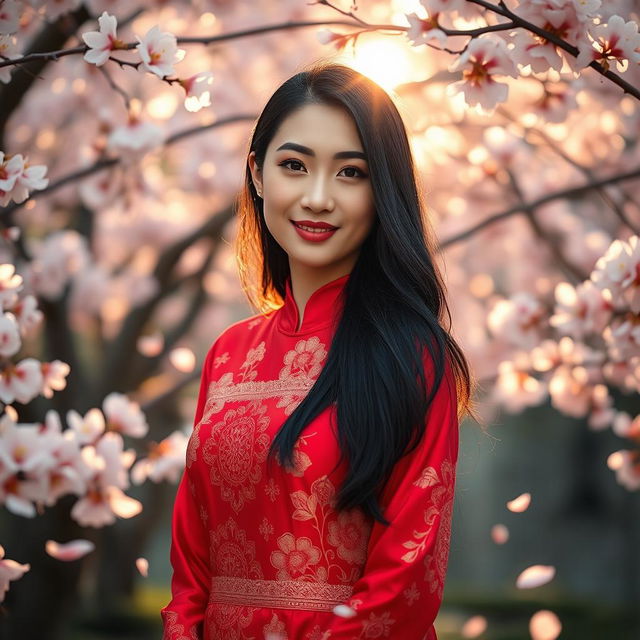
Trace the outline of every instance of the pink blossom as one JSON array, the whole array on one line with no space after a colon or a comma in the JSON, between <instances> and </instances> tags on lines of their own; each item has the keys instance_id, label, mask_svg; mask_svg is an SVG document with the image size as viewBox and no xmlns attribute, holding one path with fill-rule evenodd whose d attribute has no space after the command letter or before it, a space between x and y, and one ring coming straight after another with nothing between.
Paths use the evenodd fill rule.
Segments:
<instances>
[{"instance_id":1,"label":"pink blossom","mask_svg":"<svg viewBox=\"0 0 640 640\"><path fill-rule=\"evenodd\" d=\"M540 342L546 314L544 307L532 295L525 293L517 293L508 300L498 300L490 311L487 317L487 324L494 335L500 336L515 346L526 348L532 348Z\"/></svg>"},{"instance_id":2,"label":"pink blossom","mask_svg":"<svg viewBox=\"0 0 640 640\"><path fill-rule=\"evenodd\" d=\"M113 392L106 396L103 402L103 408L107 421L107 429L113 431L134 437L140 438L145 436L149 428L144 414L141 410L139 404L129 400L126 395L117 392Z\"/></svg>"},{"instance_id":3,"label":"pink blossom","mask_svg":"<svg viewBox=\"0 0 640 640\"><path fill-rule=\"evenodd\" d=\"M107 145L110 150L124 154L132 153L137 154L145 153L161 145L164 140L164 133L162 129L156 125L150 122L144 121L135 116L131 116L127 124L116 128L112 131L108 139Z\"/></svg>"},{"instance_id":4,"label":"pink blossom","mask_svg":"<svg viewBox=\"0 0 640 640\"><path fill-rule=\"evenodd\" d=\"M108 59L112 51L125 48L125 43L116 37L117 20L115 16L110 15L105 10L98 19L99 25L99 31L94 31L83 33L81 37L90 48L85 54L84 59L88 62L100 66L104 65Z\"/></svg>"},{"instance_id":5,"label":"pink blossom","mask_svg":"<svg viewBox=\"0 0 640 640\"><path fill-rule=\"evenodd\" d=\"M201 72L183 80L179 80L180 85L184 88L186 95L184 104L187 111L196 112L203 108L211 105L209 85L213 83L213 74L210 72Z\"/></svg>"},{"instance_id":6,"label":"pink blossom","mask_svg":"<svg viewBox=\"0 0 640 640\"><path fill-rule=\"evenodd\" d=\"M455 83L449 89L450 93L464 92L466 102L471 106L480 105L485 111L492 111L498 103L506 101L508 94L508 85L496 81L496 76L506 75L517 78L518 74L510 53L502 39L492 35L475 38L468 44L467 48L450 67L450 71L462 70L463 80Z\"/></svg>"},{"instance_id":7,"label":"pink blossom","mask_svg":"<svg viewBox=\"0 0 640 640\"><path fill-rule=\"evenodd\" d=\"M441 47L445 47L447 36L442 30L438 28L437 13L431 17L424 19L420 18L416 13L404 14L411 26L407 32L407 37L411 44L415 46L426 44L432 40L436 40Z\"/></svg>"},{"instance_id":8,"label":"pink blossom","mask_svg":"<svg viewBox=\"0 0 640 640\"><path fill-rule=\"evenodd\" d=\"M55 466L49 471L48 490L45 505L52 506L61 496L69 494L83 495L86 491L85 478L90 476L90 471L82 459L80 445L74 431L69 429L62 433L59 415L54 410L49 410L46 415L43 433L48 435L52 438L51 453L55 460Z\"/></svg>"},{"instance_id":9,"label":"pink blossom","mask_svg":"<svg viewBox=\"0 0 640 640\"><path fill-rule=\"evenodd\" d=\"M176 431L159 443L151 443L148 456L137 461L131 471L131 477L134 484L141 484L148 478L157 483L164 480L176 483L183 468L188 438L182 431Z\"/></svg>"},{"instance_id":10,"label":"pink blossom","mask_svg":"<svg viewBox=\"0 0 640 640\"><path fill-rule=\"evenodd\" d=\"M521 362L515 362L505 361L500 363L498 367L498 376L492 392L492 398L508 411L513 413L521 411L527 407L540 405L547 398L547 390L545 384L528 373L526 359Z\"/></svg>"},{"instance_id":11,"label":"pink blossom","mask_svg":"<svg viewBox=\"0 0 640 640\"><path fill-rule=\"evenodd\" d=\"M41 369L41 363L37 360L33 358L27 358L14 365L10 364L5 367L0 376L0 399L7 404L12 403L15 399L24 404L29 402L41 392L43 379Z\"/></svg>"},{"instance_id":12,"label":"pink blossom","mask_svg":"<svg viewBox=\"0 0 640 640\"><path fill-rule=\"evenodd\" d=\"M6 206L11 198L11 193L16 183L24 168L24 157L20 154L5 156L4 152L0 151L0 206Z\"/></svg>"},{"instance_id":13,"label":"pink blossom","mask_svg":"<svg viewBox=\"0 0 640 640\"><path fill-rule=\"evenodd\" d=\"M39 425L18 425L5 415L2 419L0 435L0 502L4 502L7 508L14 513L26 517L35 517L34 502L44 503L47 497L49 472L55 465L55 459L51 453L53 439L51 435L40 431Z\"/></svg>"},{"instance_id":14,"label":"pink blossom","mask_svg":"<svg viewBox=\"0 0 640 640\"><path fill-rule=\"evenodd\" d=\"M0 61L3 58L13 59L20 58L21 54L18 49L17 44L17 40L14 36L8 35L0 35ZM0 82L5 83L9 83L11 79L12 66L0 68ZM2 22L2 18L1 18L4 6L3 4L0 8L0 23Z\"/></svg>"},{"instance_id":15,"label":"pink blossom","mask_svg":"<svg viewBox=\"0 0 640 640\"><path fill-rule=\"evenodd\" d=\"M562 365L556 368L548 385L552 406L566 415L577 418L584 418L591 408L592 400L592 387L581 373L581 369Z\"/></svg>"},{"instance_id":16,"label":"pink blossom","mask_svg":"<svg viewBox=\"0 0 640 640\"><path fill-rule=\"evenodd\" d=\"M96 408L92 408L85 414L84 418L74 409L67 411L67 424L75 433L78 443L82 445L95 443L105 432L105 421L102 412Z\"/></svg>"},{"instance_id":17,"label":"pink blossom","mask_svg":"<svg viewBox=\"0 0 640 640\"><path fill-rule=\"evenodd\" d=\"M639 444L640 444L640 415L637 415L633 420L627 412L617 412L612 425L612 429L617 436L627 438Z\"/></svg>"},{"instance_id":18,"label":"pink blossom","mask_svg":"<svg viewBox=\"0 0 640 640\"><path fill-rule=\"evenodd\" d=\"M607 290L602 290L596 287L592 281L588 280L575 287L563 281L557 285L555 291L556 305L554 314L549 321L550 325L556 327L561 333L570 335L577 339L582 339L585 335L594 333L600 334L612 318L613 306L611 300L611 293Z\"/></svg>"},{"instance_id":19,"label":"pink blossom","mask_svg":"<svg viewBox=\"0 0 640 640\"><path fill-rule=\"evenodd\" d=\"M116 516L123 518L130 518L141 512L143 506L139 501L127 496L117 487L111 486L104 488L95 488L90 490L87 495L76 502L71 511L71 517L81 525L97 528L115 523Z\"/></svg>"},{"instance_id":20,"label":"pink blossom","mask_svg":"<svg viewBox=\"0 0 640 640\"><path fill-rule=\"evenodd\" d=\"M587 41L586 26L600 5L600 0L527 0L521 2L514 11L519 16L579 48ZM541 73L551 68L561 72L564 57L570 66L579 68L575 58L558 49L555 44L524 29L516 29L512 37L512 42L515 46L511 53L514 60L520 65L525 66L530 65L533 71Z\"/></svg>"},{"instance_id":21,"label":"pink blossom","mask_svg":"<svg viewBox=\"0 0 640 640\"><path fill-rule=\"evenodd\" d=\"M38 302L34 295L29 294L18 300L15 304L11 306L11 311L17 319L19 325L20 331L22 335L27 335L33 331L36 327L40 325L43 319L43 313L37 307Z\"/></svg>"},{"instance_id":22,"label":"pink blossom","mask_svg":"<svg viewBox=\"0 0 640 640\"><path fill-rule=\"evenodd\" d=\"M337 51L341 51L348 43L350 39L349 34L341 34L325 28L326 29L321 29L316 32L316 39L322 44L332 44Z\"/></svg>"},{"instance_id":23,"label":"pink blossom","mask_svg":"<svg viewBox=\"0 0 640 640\"><path fill-rule=\"evenodd\" d=\"M617 15L612 15L606 25L591 25L589 29L589 35L592 39L593 43L581 45L577 63L582 67L586 66L593 61L599 62L608 71L611 61L615 61L618 71L622 72L626 70L629 62L640 63L640 35L638 31L638 25L636 21L625 22L623 18Z\"/></svg>"},{"instance_id":24,"label":"pink blossom","mask_svg":"<svg viewBox=\"0 0 640 640\"><path fill-rule=\"evenodd\" d=\"M617 319L604 330L603 334L607 347L609 357L614 361L622 361L640 355L640 320L635 314L629 314L629 318Z\"/></svg>"},{"instance_id":25,"label":"pink blossom","mask_svg":"<svg viewBox=\"0 0 640 640\"><path fill-rule=\"evenodd\" d=\"M0 34L11 34L18 31L20 12L21 5L15 0L4 0L0 5Z\"/></svg>"},{"instance_id":26,"label":"pink blossom","mask_svg":"<svg viewBox=\"0 0 640 640\"><path fill-rule=\"evenodd\" d=\"M20 350L22 342L21 342L19 330L15 317L9 313L5 313L0 316L0 356L6 357L10 357L14 355Z\"/></svg>"},{"instance_id":27,"label":"pink blossom","mask_svg":"<svg viewBox=\"0 0 640 640\"><path fill-rule=\"evenodd\" d=\"M175 73L173 65L181 61L184 57L185 51L177 48L177 41L174 34L167 32L161 32L158 26L153 26L142 39L136 36L139 43L136 47L142 60L144 68L148 71L157 75L161 78Z\"/></svg>"},{"instance_id":28,"label":"pink blossom","mask_svg":"<svg viewBox=\"0 0 640 640\"><path fill-rule=\"evenodd\" d=\"M24 202L29 196L29 192L31 191L44 189L49 184L49 179L44 177L47 171L47 167L43 165L30 166L26 157L21 172L17 179L16 183L11 194L12 199L17 203Z\"/></svg>"},{"instance_id":29,"label":"pink blossom","mask_svg":"<svg viewBox=\"0 0 640 640\"><path fill-rule=\"evenodd\" d=\"M603 289L607 288L611 290L615 303L618 296L623 296L624 301L635 314L640 313L640 244L637 236L632 236L627 243L621 240L614 240L605 254L596 262L596 266L590 277L596 286Z\"/></svg>"},{"instance_id":30,"label":"pink blossom","mask_svg":"<svg viewBox=\"0 0 640 640\"><path fill-rule=\"evenodd\" d=\"M30 568L30 564L21 564L13 560L5 559L5 549L0 545L0 603L4 601L5 596L9 588L9 582L14 581L22 577Z\"/></svg>"},{"instance_id":31,"label":"pink blossom","mask_svg":"<svg viewBox=\"0 0 640 640\"><path fill-rule=\"evenodd\" d=\"M15 273L15 266L9 263L0 264L0 309L10 309L18 302L18 292L22 289L23 283L23 279L20 275Z\"/></svg>"},{"instance_id":32,"label":"pink blossom","mask_svg":"<svg viewBox=\"0 0 640 640\"><path fill-rule=\"evenodd\" d=\"M53 395L53 391L58 391L63 390L66 386L66 378L70 372L70 365L59 360L55 360L50 362L43 362L41 367L43 378L42 396L50 399Z\"/></svg>"}]
</instances>

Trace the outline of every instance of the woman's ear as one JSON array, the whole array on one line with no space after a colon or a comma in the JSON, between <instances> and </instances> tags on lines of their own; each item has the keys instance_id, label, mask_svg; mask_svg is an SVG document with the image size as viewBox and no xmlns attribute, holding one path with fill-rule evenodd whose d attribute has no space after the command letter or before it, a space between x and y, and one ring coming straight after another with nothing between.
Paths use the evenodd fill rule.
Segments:
<instances>
[{"instance_id":1,"label":"woman's ear","mask_svg":"<svg viewBox=\"0 0 640 640\"><path fill-rule=\"evenodd\" d=\"M251 151L248 158L249 167L252 181L258 194L258 195L262 196L262 175L256 161L256 156L255 151Z\"/></svg>"}]
</instances>

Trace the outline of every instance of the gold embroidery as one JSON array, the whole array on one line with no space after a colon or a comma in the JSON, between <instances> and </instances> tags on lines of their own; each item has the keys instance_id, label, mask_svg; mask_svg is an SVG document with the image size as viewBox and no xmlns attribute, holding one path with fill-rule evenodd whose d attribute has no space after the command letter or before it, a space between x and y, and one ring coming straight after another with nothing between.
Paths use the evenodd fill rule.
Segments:
<instances>
[{"instance_id":1,"label":"gold embroidery","mask_svg":"<svg viewBox=\"0 0 640 640\"><path fill-rule=\"evenodd\" d=\"M308 537L304 537L295 538L292 533L286 533L278 537L278 542L279 550L272 552L270 557L272 566L278 570L277 575L277 580L289 580L294 577L303 577L309 569L313 576L313 570L312 565L316 565L319 561L321 557L320 549L314 546Z\"/></svg>"},{"instance_id":2,"label":"gold embroidery","mask_svg":"<svg viewBox=\"0 0 640 640\"><path fill-rule=\"evenodd\" d=\"M236 513L240 511L245 502L256 498L255 487L262 477L261 463L265 461L268 454L270 438L266 432L271 418L266 414L267 407L259 402L252 402L226 412L222 420L213 425L209 437L203 446L203 457L210 467L210 478L213 485L220 487L221 498L229 503Z\"/></svg>"},{"instance_id":3,"label":"gold embroidery","mask_svg":"<svg viewBox=\"0 0 640 640\"><path fill-rule=\"evenodd\" d=\"M268 541L270 536L274 533L274 528L273 526L266 517L264 517L258 529L261 534L265 540Z\"/></svg>"},{"instance_id":4,"label":"gold embroidery","mask_svg":"<svg viewBox=\"0 0 640 640\"><path fill-rule=\"evenodd\" d=\"M179 617L177 613L172 611L165 611L165 623L162 640L198 640L196 629L192 627L188 636L185 634L184 625L178 623L178 619Z\"/></svg>"},{"instance_id":5,"label":"gold embroidery","mask_svg":"<svg viewBox=\"0 0 640 640\"><path fill-rule=\"evenodd\" d=\"M288 640L288 636L284 622L280 621L277 614L274 613L270 622L263 627L264 636L266 640L284 640Z\"/></svg>"},{"instance_id":6,"label":"gold embroidery","mask_svg":"<svg viewBox=\"0 0 640 640\"><path fill-rule=\"evenodd\" d=\"M370 613L369 619L363 622L363 629L360 637L367 638L372 638L389 637L391 627L395 622L395 620L391 618L389 612L385 612L378 616L374 613Z\"/></svg>"},{"instance_id":7,"label":"gold embroidery","mask_svg":"<svg viewBox=\"0 0 640 640\"><path fill-rule=\"evenodd\" d=\"M441 477L433 467L426 467L418 480L413 484L424 488L432 486L428 505L424 512L423 516L427 529L422 531L414 530L413 539L403 543L403 547L410 550L402 556L402 560L408 563L414 562L426 547L430 534L435 531L435 539L432 553L426 554L424 560L426 568L425 579L428 583L430 592L441 598L443 591L449 550L454 492L455 466L448 460L444 460L441 467Z\"/></svg>"},{"instance_id":8,"label":"gold embroidery","mask_svg":"<svg viewBox=\"0 0 640 640\"><path fill-rule=\"evenodd\" d=\"M335 488L326 475L319 478L312 483L310 495L301 490L289 494L294 507L292 519L302 521L311 520L316 533L323 563L315 569L314 580L325 583L328 579L329 573L333 568L341 582L353 583L361 576L366 554L366 548L372 525L371 519L365 519L364 514L345 513L337 514L333 507L335 506ZM337 555L356 565L347 573L342 566L334 561L336 557L336 551L326 548L325 541L337 548ZM284 559L277 552L273 552L271 558L272 565L284 571ZM289 538L284 540L288 552L292 551ZM293 538L293 533L285 534ZM283 540L285 536L281 536L278 541ZM331 533L327 537L327 530Z\"/></svg>"},{"instance_id":9,"label":"gold embroidery","mask_svg":"<svg viewBox=\"0 0 640 640\"><path fill-rule=\"evenodd\" d=\"M215 532L210 532L210 559L212 572L235 579L262 578L262 570L260 564L255 557L255 543L247 539L246 532L240 529L231 517L226 522L218 527ZM234 626L238 638L242 638L240 631L249 625L253 616L253 610L240 606L208 606L206 614L206 622L210 638L231 638L230 631ZM218 635L219 630L225 632ZM210 598L209 604L213 603Z\"/></svg>"},{"instance_id":10,"label":"gold embroidery","mask_svg":"<svg viewBox=\"0 0 640 640\"><path fill-rule=\"evenodd\" d=\"M352 593L353 585L341 585L293 580L277 580L247 579L224 576L213 576L211 584L210 603L223 603L249 607L261 607L285 609L300 609L310 611L331 611L336 606L344 602Z\"/></svg>"}]
</instances>

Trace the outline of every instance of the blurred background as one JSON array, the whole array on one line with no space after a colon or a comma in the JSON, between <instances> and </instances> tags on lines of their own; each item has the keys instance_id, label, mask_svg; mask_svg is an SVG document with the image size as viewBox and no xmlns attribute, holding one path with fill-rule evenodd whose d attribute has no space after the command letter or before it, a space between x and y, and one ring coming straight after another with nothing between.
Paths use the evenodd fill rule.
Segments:
<instances>
[{"instance_id":1,"label":"blurred background","mask_svg":"<svg viewBox=\"0 0 640 640\"><path fill-rule=\"evenodd\" d=\"M640 74L639 7L632 0L489 3L473 0L261 1L205 0L4 0L0 5L0 281L1 323L0 546L0 639L141 640L161 637L160 610L170 600L170 524L173 501L195 408L200 365L210 344L227 325L252 313L240 288L231 244L235 235L234 200L243 180L250 130L264 103L280 83L315 60L333 59L355 67L390 92L405 120L449 292L455 335L467 353L480 384L476 400L488 430L463 422L448 577L437 629L441 640L634 639L640 637L640 420L637 416L640 375L640 255L636 240L640 222ZM159 42L155 26L165 34L163 60L149 58L150 47ZM85 541L67 548L49 544ZM102 449L94 440L109 433Z\"/></svg>"}]
</instances>

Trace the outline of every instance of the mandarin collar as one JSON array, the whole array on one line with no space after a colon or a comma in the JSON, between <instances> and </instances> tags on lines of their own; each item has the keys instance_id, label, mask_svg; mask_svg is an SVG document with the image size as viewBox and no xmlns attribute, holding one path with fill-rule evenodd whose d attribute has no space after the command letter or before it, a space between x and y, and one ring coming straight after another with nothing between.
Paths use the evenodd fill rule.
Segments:
<instances>
[{"instance_id":1,"label":"mandarin collar","mask_svg":"<svg viewBox=\"0 0 640 640\"><path fill-rule=\"evenodd\" d=\"M301 327L296 331L299 319L298 308L291 289L291 276L287 277L285 286L286 292L283 306L278 309L279 320L278 325L281 331L289 335L301 335L331 326L342 307L341 294L351 274L347 273L324 284L314 291L307 302L303 314L303 321Z\"/></svg>"}]
</instances>

